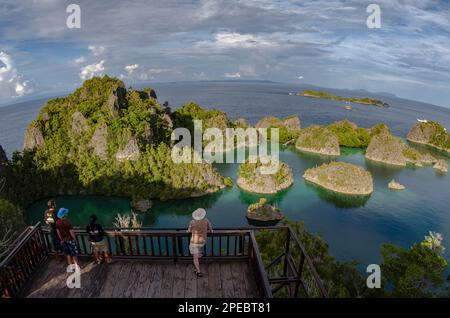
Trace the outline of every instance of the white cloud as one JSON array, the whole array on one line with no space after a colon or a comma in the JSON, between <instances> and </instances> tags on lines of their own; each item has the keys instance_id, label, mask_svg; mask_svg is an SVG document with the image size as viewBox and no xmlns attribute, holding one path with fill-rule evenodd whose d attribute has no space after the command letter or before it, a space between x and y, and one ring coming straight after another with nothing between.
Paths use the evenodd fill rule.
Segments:
<instances>
[{"instance_id":1,"label":"white cloud","mask_svg":"<svg viewBox=\"0 0 450 318\"><path fill-rule=\"evenodd\" d=\"M33 92L33 88L31 86L29 81L23 80L21 75L17 71L14 65L13 59L8 54L4 52L0 52L0 97L7 99L15 97L19 97L29 93Z\"/></svg>"},{"instance_id":2,"label":"white cloud","mask_svg":"<svg viewBox=\"0 0 450 318\"><path fill-rule=\"evenodd\" d=\"M223 47L248 48L260 46L272 46L273 42L269 40L262 37L250 34L242 34L234 32L220 32L215 35L215 43L218 45Z\"/></svg>"},{"instance_id":3,"label":"white cloud","mask_svg":"<svg viewBox=\"0 0 450 318\"><path fill-rule=\"evenodd\" d=\"M98 46L90 45L88 48L94 56L98 56L104 54L106 51L105 47L101 46Z\"/></svg>"},{"instance_id":4,"label":"white cloud","mask_svg":"<svg viewBox=\"0 0 450 318\"><path fill-rule=\"evenodd\" d=\"M226 73L223 75L227 78L240 78L241 76L242 75L238 72L234 73Z\"/></svg>"},{"instance_id":5,"label":"white cloud","mask_svg":"<svg viewBox=\"0 0 450 318\"><path fill-rule=\"evenodd\" d=\"M79 75L81 79L86 80L86 79L90 79L95 76L101 73L105 70L104 63L106 61L102 60L99 63L95 64L91 64L81 68L81 71Z\"/></svg>"},{"instance_id":6,"label":"white cloud","mask_svg":"<svg viewBox=\"0 0 450 318\"><path fill-rule=\"evenodd\" d=\"M85 62L85 57L83 56L80 57L73 60L73 62L74 64L79 65Z\"/></svg>"},{"instance_id":7,"label":"white cloud","mask_svg":"<svg viewBox=\"0 0 450 318\"><path fill-rule=\"evenodd\" d=\"M135 70L139 68L139 64L132 64L134 65L129 65L125 66L124 70L125 68L125 70L128 74L132 74Z\"/></svg>"}]
</instances>

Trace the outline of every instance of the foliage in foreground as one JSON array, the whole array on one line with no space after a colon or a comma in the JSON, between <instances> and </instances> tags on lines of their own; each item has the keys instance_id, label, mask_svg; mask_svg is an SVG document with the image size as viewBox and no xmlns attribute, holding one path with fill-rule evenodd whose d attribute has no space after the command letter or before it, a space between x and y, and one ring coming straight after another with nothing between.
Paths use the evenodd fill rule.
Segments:
<instances>
[{"instance_id":1,"label":"foliage in foreground","mask_svg":"<svg viewBox=\"0 0 450 318\"><path fill-rule=\"evenodd\" d=\"M444 274L448 265L441 254L444 249L441 243L442 238L439 234L431 233L422 242L414 244L411 248L407 249L391 244L383 244L381 251L382 260L381 267L382 289L370 289L366 287L366 279L357 267L357 261L343 262L337 261L329 252L328 244L318 235L314 235L305 230L303 222L294 222L285 220L283 224L289 224L297 234L299 239L303 244L327 290L330 297L445 297L444 290L448 287L444 280ZM286 233L281 231L272 232L265 230L260 230L256 236L263 260L266 266L284 251L285 245ZM294 259L299 259L299 254L294 249L293 254ZM281 293L279 296L286 296Z\"/></svg>"}]
</instances>

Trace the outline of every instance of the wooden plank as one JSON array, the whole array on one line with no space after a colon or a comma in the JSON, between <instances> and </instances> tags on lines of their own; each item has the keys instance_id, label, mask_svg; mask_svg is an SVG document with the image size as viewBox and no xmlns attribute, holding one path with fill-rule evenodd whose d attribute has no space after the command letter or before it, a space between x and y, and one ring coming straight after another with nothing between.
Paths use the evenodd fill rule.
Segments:
<instances>
[{"instance_id":1,"label":"wooden plank","mask_svg":"<svg viewBox=\"0 0 450 318\"><path fill-rule=\"evenodd\" d=\"M113 298L119 298L123 297L124 291L127 289L128 285L127 279L129 276L132 269L132 265L128 262L124 262L120 265L122 265L122 269L121 270L120 275L116 281L115 282L116 286L115 284L112 295Z\"/></svg>"},{"instance_id":2,"label":"wooden plank","mask_svg":"<svg viewBox=\"0 0 450 318\"><path fill-rule=\"evenodd\" d=\"M130 268L130 275L121 279L126 279L127 283L124 287L123 293L122 296L124 298L133 298L135 285L136 285L140 275L139 268L138 270L139 264L137 263L131 263L129 264Z\"/></svg>"},{"instance_id":3,"label":"wooden plank","mask_svg":"<svg viewBox=\"0 0 450 318\"><path fill-rule=\"evenodd\" d=\"M137 262L133 263L132 262L130 275L127 280L128 284L127 288L124 292L123 297L128 298L143 298L147 296L148 290L151 282L148 276L148 264L141 262Z\"/></svg>"},{"instance_id":4,"label":"wooden plank","mask_svg":"<svg viewBox=\"0 0 450 318\"><path fill-rule=\"evenodd\" d=\"M208 297L215 298L220 298L223 296L222 293L221 277L220 266L218 263L209 263L208 266Z\"/></svg>"},{"instance_id":5,"label":"wooden plank","mask_svg":"<svg viewBox=\"0 0 450 318\"><path fill-rule=\"evenodd\" d=\"M206 263L201 265L202 267L202 271L203 277L198 277L197 280L197 297L202 298L207 298L209 293L208 285L209 281L209 267L210 263Z\"/></svg>"},{"instance_id":6,"label":"wooden plank","mask_svg":"<svg viewBox=\"0 0 450 318\"><path fill-rule=\"evenodd\" d=\"M224 298L232 298L236 297L234 289L232 273L231 272L231 267L229 263L221 263L220 265L221 281L222 289L222 293Z\"/></svg>"},{"instance_id":7,"label":"wooden plank","mask_svg":"<svg viewBox=\"0 0 450 318\"><path fill-rule=\"evenodd\" d=\"M175 264L171 263L167 264L165 264L162 269L162 276L161 295L159 295L163 298L171 298L173 293L174 285L174 279L176 268Z\"/></svg>"},{"instance_id":8,"label":"wooden plank","mask_svg":"<svg viewBox=\"0 0 450 318\"><path fill-rule=\"evenodd\" d=\"M173 298L185 298L185 288L186 274L186 270L187 264L177 263L175 266L174 280L173 287L173 295L172 293Z\"/></svg>"},{"instance_id":9,"label":"wooden plank","mask_svg":"<svg viewBox=\"0 0 450 318\"><path fill-rule=\"evenodd\" d=\"M248 298L253 297L259 297L259 292L256 284L255 277L255 276L252 269L251 270L250 264L249 262L245 262L246 266L244 266L244 279L247 296Z\"/></svg>"},{"instance_id":10,"label":"wooden plank","mask_svg":"<svg viewBox=\"0 0 450 318\"><path fill-rule=\"evenodd\" d=\"M233 262L230 264L231 268L232 278L235 294L235 296L239 298L243 298L247 297L247 293L246 288L244 276L244 267L246 267L247 266L245 262Z\"/></svg>"},{"instance_id":11,"label":"wooden plank","mask_svg":"<svg viewBox=\"0 0 450 318\"><path fill-rule=\"evenodd\" d=\"M151 298L156 298L161 297L162 275L162 267L165 265L157 263L152 263L154 264L147 264L147 269L150 265L153 270L151 282L148 291L146 295L146 297Z\"/></svg>"},{"instance_id":12,"label":"wooden plank","mask_svg":"<svg viewBox=\"0 0 450 318\"><path fill-rule=\"evenodd\" d=\"M185 290L185 298L196 298L197 296L197 276L194 271L195 271L195 266L194 268L193 264L189 264L186 268Z\"/></svg>"},{"instance_id":13,"label":"wooden plank","mask_svg":"<svg viewBox=\"0 0 450 318\"><path fill-rule=\"evenodd\" d=\"M113 295L114 289L117 283L122 279L123 279L123 276L121 276L123 268L123 262L117 261L113 261L113 263L109 264L108 265L108 274L106 277L102 287L99 293L98 297L103 298L111 298Z\"/></svg>"}]
</instances>

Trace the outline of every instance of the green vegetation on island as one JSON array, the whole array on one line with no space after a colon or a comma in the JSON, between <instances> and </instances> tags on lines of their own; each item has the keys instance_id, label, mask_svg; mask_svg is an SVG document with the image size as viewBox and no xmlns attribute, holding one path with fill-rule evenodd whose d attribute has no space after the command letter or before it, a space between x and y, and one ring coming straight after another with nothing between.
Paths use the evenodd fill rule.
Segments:
<instances>
[{"instance_id":1,"label":"green vegetation on island","mask_svg":"<svg viewBox=\"0 0 450 318\"><path fill-rule=\"evenodd\" d=\"M333 95L327 92L321 91L309 90L305 90L305 91L297 93L297 95L307 97L326 99L336 100L341 101L361 104L368 105L372 105L382 107L389 107L389 104L383 101L377 99L369 98L354 98L344 97L336 95Z\"/></svg>"},{"instance_id":2,"label":"green vegetation on island","mask_svg":"<svg viewBox=\"0 0 450 318\"><path fill-rule=\"evenodd\" d=\"M212 165L207 163L174 163L171 157L171 144L170 137L173 126L170 109L159 104L152 89L136 90L132 89L126 90L123 83L119 80L106 76L102 78L96 77L86 82L70 96L50 100L37 117L28 127L22 153L16 152L12 157L10 167L6 172L9 184L14 185L6 189L6 196L23 207L39 198L60 195L90 194L127 197L168 199L192 197L207 194L223 188L230 181L222 177Z\"/></svg>"},{"instance_id":3,"label":"green vegetation on island","mask_svg":"<svg viewBox=\"0 0 450 318\"><path fill-rule=\"evenodd\" d=\"M370 195L373 191L373 179L370 173L361 167L349 163L333 161L314 168L307 169L303 175L304 179L328 190L339 193L349 195Z\"/></svg>"},{"instance_id":4,"label":"green vegetation on island","mask_svg":"<svg viewBox=\"0 0 450 318\"><path fill-rule=\"evenodd\" d=\"M266 194L274 194L283 190L289 187L293 184L294 180L293 174L291 168L286 163L279 161L275 161L273 157L269 163L269 157L258 157L256 158L250 157L239 166L237 185L244 190L255 193ZM256 161L254 163L250 161Z\"/></svg>"},{"instance_id":5,"label":"green vegetation on island","mask_svg":"<svg viewBox=\"0 0 450 318\"><path fill-rule=\"evenodd\" d=\"M265 222L275 222L283 219L283 215L280 210L280 209L269 204L265 198L260 198L259 202L249 205L247 212L247 218L254 221Z\"/></svg>"},{"instance_id":6,"label":"green vegetation on island","mask_svg":"<svg viewBox=\"0 0 450 318\"><path fill-rule=\"evenodd\" d=\"M279 118L271 116L264 117L260 120L258 122L255 126L255 128L279 128L279 142L283 144L287 144L292 142L296 140L299 135L301 128L301 123L299 118L295 115L290 115L282 120ZM267 137L270 139L270 130Z\"/></svg>"},{"instance_id":7,"label":"green vegetation on island","mask_svg":"<svg viewBox=\"0 0 450 318\"><path fill-rule=\"evenodd\" d=\"M436 158L430 154L425 152L421 152L408 145L399 137L397 137L389 133L381 133L374 136L371 140L366 152L365 157L370 160L398 166L406 166L408 163L419 167L437 162Z\"/></svg>"},{"instance_id":8,"label":"green vegetation on island","mask_svg":"<svg viewBox=\"0 0 450 318\"><path fill-rule=\"evenodd\" d=\"M442 125L434 121L427 121L418 123L410 130L407 136L407 140L416 143L427 145L446 152L450 155L450 135Z\"/></svg>"},{"instance_id":9,"label":"green vegetation on island","mask_svg":"<svg viewBox=\"0 0 450 318\"><path fill-rule=\"evenodd\" d=\"M296 142L295 146L298 150L308 152L320 154L324 155L339 156L340 154L339 141L337 136L329 128L315 125L310 126L301 130L298 138Z\"/></svg>"},{"instance_id":10,"label":"green vegetation on island","mask_svg":"<svg viewBox=\"0 0 450 318\"><path fill-rule=\"evenodd\" d=\"M340 262L330 255L329 246L320 235L315 235L305 230L303 222L295 222L284 220L285 224L289 224L296 233L299 239L303 244L331 298L366 297L448 297L447 285L444 280L444 275L448 265L442 255L444 248L442 244L442 236L436 233L431 233L421 242L415 244L409 248L405 248L390 244L383 244L381 250L382 261L380 265L381 269L381 288L368 289L366 282L367 276L359 270L357 261ZM285 233L281 231L262 230L257 233L256 237L263 261L267 265L284 251ZM283 274L284 262L279 262L272 271L274 277L277 273ZM307 285L314 290L311 273L305 270L303 280L311 283ZM299 259L300 251L294 247L291 252L294 259ZM277 296L281 297L285 296L282 289Z\"/></svg>"}]
</instances>

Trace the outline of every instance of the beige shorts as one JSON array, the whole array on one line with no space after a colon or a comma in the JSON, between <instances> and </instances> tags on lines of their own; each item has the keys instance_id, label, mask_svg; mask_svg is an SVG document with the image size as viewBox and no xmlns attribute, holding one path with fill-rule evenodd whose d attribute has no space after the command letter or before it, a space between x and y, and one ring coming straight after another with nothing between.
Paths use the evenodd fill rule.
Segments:
<instances>
[{"instance_id":1,"label":"beige shorts","mask_svg":"<svg viewBox=\"0 0 450 318\"><path fill-rule=\"evenodd\" d=\"M104 240L97 242L91 242L91 246L93 254L94 253L99 253L108 252L108 249Z\"/></svg>"},{"instance_id":2,"label":"beige shorts","mask_svg":"<svg viewBox=\"0 0 450 318\"><path fill-rule=\"evenodd\" d=\"M196 244L190 243L189 248L190 252L192 255L197 254L202 254L203 252L203 248L205 244Z\"/></svg>"}]
</instances>

